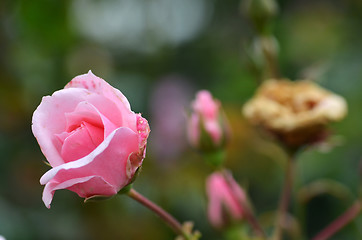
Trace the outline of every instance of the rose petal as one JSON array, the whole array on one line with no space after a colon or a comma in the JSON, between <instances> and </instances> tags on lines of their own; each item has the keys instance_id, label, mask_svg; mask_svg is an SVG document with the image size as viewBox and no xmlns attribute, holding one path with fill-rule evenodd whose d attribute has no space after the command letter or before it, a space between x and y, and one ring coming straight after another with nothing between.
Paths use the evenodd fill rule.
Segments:
<instances>
[{"instance_id":1,"label":"rose petal","mask_svg":"<svg viewBox=\"0 0 362 240\"><path fill-rule=\"evenodd\" d=\"M222 174L218 173L213 173L207 180L207 191L209 199L208 212L208 216L212 224L216 227L220 227L223 225L225 213L222 211L226 210L229 216L230 216L234 219L241 219L243 212L238 200L244 200L245 195L243 194L241 189L239 185L233 180L231 176L226 180Z\"/></svg>"},{"instance_id":2,"label":"rose petal","mask_svg":"<svg viewBox=\"0 0 362 240\"><path fill-rule=\"evenodd\" d=\"M63 158L64 162L68 162L76 160L81 158L87 155L91 152L103 141L103 137L104 133L103 128L96 127L90 124L84 122L80 128L78 128L69 134L65 139L62 146L61 154Z\"/></svg>"},{"instance_id":3,"label":"rose petal","mask_svg":"<svg viewBox=\"0 0 362 240\"><path fill-rule=\"evenodd\" d=\"M103 123L102 121L101 114L97 111L95 107L89 103L84 101L79 103L74 111L69 113L64 113L66 120L67 124L66 125L66 132L70 132L74 130L80 126L82 122L86 122L99 127L103 127Z\"/></svg>"},{"instance_id":4,"label":"rose petal","mask_svg":"<svg viewBox=\"0 0 362 240\"><path fill-rule=\"evenodd\" d=\"M193 113L191 117L189 128L189 139L192 145L196 146L199 141L200 136L200 121L202 122L204 127L206 131L211 137L214 143L218 145L221 143L223 131L222 131L219 117L220 115L220 102L214 99L209 91L205 90L200 90L196 95L196 99L192 102ZM194 116L198 114L198 117Z\"/></svg>"},{"instance_id":5,"label":"rose petal","mask_svg":"<svg viewBox=\"0 0 362 240\"><path fill-rule=\"evenodd\" d=\"M77 193L79 192L78 196L84 197L88 197L82 194L86 191L82 189L86 189L89 191L90 188L93 187L92 191L100 195L109 196L113 195L117 193L114 187L108 183L102 178L98 176L89 176L87 177L71 179L67 181L61 183L53 182L45 186L43 193L42 199L46 207L49 208L55 191L61 189L68 189ZM96 189L95 190L94 186L101 186Z\"/></svg>"},{"instance_id":6,"label":"rose petal","mask_svg":"<svg viewBox=\"0 0 362 240\"><path fill-rule=\"evenodd\" d=\"M80 197L87 198L91 197L92 196L111 196L117 194L118 189L114 186L113 186L106 181L105 181L103 177L97 176L91 176L90 179L84 182L79 182L69 187L67 187L67 189L77 193Z\"/></svg>"},{"instance_id":7,"label":"rose petal","mask_svg":"<svg viewBox=\"0 0 362 240\"><path fill-rule=\"evenodd\" d=\"M67 131L71 131L75 129L73 128L79 127L82 122L88 122L95 126L102 126L104 129L104 138L105 138L118 127L105 116L92 104L84 101L79 103L74 111L70 113L65 114L67 122Z\"/></svg>"},{"instance_id":8,"label":"rose petal","mask_svg":"<svg viewBox=\"0 0 362 240\"><path fill-rule=\"evenodd\" d=\"M137 121L137 132L139 136L139 145L140 149L145 147L147 143L147 139L150 132L150 130L149 125L147 120L140 115L142 114L138 114L136 115Z\"/></svg>"},{"instance_id":9,"label":"rose petal","mask_svg":"<svg viewBox=\"0 0 362 240\"><path fill-rule=\"evenodd\" d=\"M109 109L108 111L108 106L101 103L97 101L93 101L89 100L97 109L101 109L102 114L108 117L111 121L120 126L128 127L135 131L136 129L136 123L135 114L131 110L130 105L127 99L118 89L114 88L104 80L96 76L90 71L86 74L80 75L72 79L65 87L66 89L71 88L80 88L89 90L89 91L105 97L114 103L119 110L119 111L114 112L114 109ZM118 112L122 113L121 117L113 115ZM122 122L116 122L117 120Z\"/></svg>"},{"instance_id":10,"label":"rose petal","mask_svg":"<svg viewBox=\"0 0 362 240\"><path fill-rule=\"evenodd\" d=\"M195 111L199 112L203 117L209 119L213 119L217 118L219 110L220 105L218 101L214 100L210 92L206 90L202 90L197 93L196 98L196 99L193 103L193 107Z\"/></svg>"},{"instance_id":11,"label":"rose petal","mask_svg":"<svg viewBox=\"0 0 362 240\"><path fill-rule=\"evenodd\" d=\"M66 128L66 119L63 113L74 111L79 102L84 101L89 92L83 89L77 89L73 89L61 90L56 92L51 96L43 97L42 102L35 111L32 118L32 131L38 142L44 155L52 166L58 166L64 162L60 154L61 148L61 143L58 139L54 137L54 134L61 134Z\"/></svg>"},{"instance_id":12,"label":"rose petal","mask_svg":"<svg viewBox=\"0 0 362 240\"><path fill-rule=\"evenodd\" d=\"M95 147L96 147L101 144L104 139L104 129L102 128L97 127L92 125L85 122L84 125L84 126L87 130L90 136L91 140Z\"/></svg>"},{"instance_id":13,"label":"rose petal","mask_svg":"<svg viewBox=\"0 0 362 240\"><path fill-rule=\"evenodd\" d=\"M119 90L114 88L104 80L100 78L95 75L89 70L90 71L86 74L80 75L72 79L65 87L66 88L82 88L90 90L88 91L94 92L98 94L103 95L115 102L121 101L125 107L126 107L130 110L131 110L130 105L127 99Z\"/></svg>"},{"instance_id":14,"label":"rose petal","mask_svg":"<svg viewBox=\"0 0 362 240\"><path fill-rule=\"evenodd\" d=\"M233 195L237 201L242 202L247 202L247 198L245 193L241 188L239 184L230 176L229 178L228 176L227 183L228 183L230 187L230 191L234 194ZM243 215L243 209L240 209L240 211L236 213L239 216Z\"/></svg>"},{"instance_id":15,"label":"rose petal","mask_svg":"<svg viewBox=\"0 0 362 240\"><path fill-rule=\"evenodd\" d=\"M86 156L78 160L60 165L50 170L41 177L40 182L42 185L46 184L44 191L44 196L47 196L45 204L49 203L50 205L49 197L57 186L73 178L82 178L96 175L101 177L118 191L127 184L131 180L127 176L126 169L128 158L134 152L139 151L138 144L138 135L130 129L121 127L113 132L92 152ZM77 181L72 183L77 184ZM71 186L67 186L68 189Z\"/></svg>"},{"instance_id":16,"label":"rose petal","mask_svg":"<svg viewBox=\"0 0 362 240\"><path fill-rule=\"evenodd\" d=\"M218 144L221 142L222 134L222 130L220 126L220 124L217 119L210 120L206 119L204 122L204 126L206 131L210 134L212 139L213 139L214 143Z\"/></svg>"},{"instance_id":17,"label":"rose petal","mask_svg":"<svg viewBox=\"0 0 362 240\"><path fill-rule=\"evenodd\" d=\"M60 154L62 142L54 135L63 133L67 127L67 115L69 120L69 114L64 114L74 112L77 107L84 108L84 101L89 104L86 110L91 111L92 105L94 113L98 112L106 128L105 135L106 136L117 126L122 126L127 127L132 125L131 130L137 131L136 122L136 113L129 114L129 111L123 115L115 104L103 96L92 93L85 89L77 88L69 88L57 91L51 96L43 97L42 102L34 112L32 120L32 131L38 142L44 155L47 159L50 165L54 167L64 163L64 162ZM122 125L123 118L132 123ZM102 111L97 110L102 109Z\"/></svg>"}]
</instances>

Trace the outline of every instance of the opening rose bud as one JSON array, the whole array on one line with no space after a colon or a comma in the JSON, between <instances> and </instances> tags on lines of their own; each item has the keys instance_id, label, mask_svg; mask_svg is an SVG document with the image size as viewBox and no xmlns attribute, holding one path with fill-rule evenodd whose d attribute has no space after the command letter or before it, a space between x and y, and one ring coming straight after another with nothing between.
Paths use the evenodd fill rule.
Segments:
<instances>
[{"instance_id":1,"label":"opening rose bud","mask_svg":"<svg viewBox=\"0 0 362 240\"><path fill-rule=\"evenodd\" d=\"M212 97L211 93L205 90L201 90L196 95L196 99L192 103L192 112L188 122L188 137L191 145L197 149L205 152L212 151L223 148L228 137L228 128L226 118L223 111L222 111L220 102Z\"/></svg>"},{"instance_id":2,"label":"opening rose bud","mask_svg":"<svg viewBox=\"0 0 362 240\"><path fill-rule=\"evenodd\" d=\"M233 178L231 174L227 172L215 172L207 178L206 183L206 188L209 201L208 206L208 217L211 224L216 228L221 228L226 226L232 222L237 221L243 219L244 214L244 210L241 203L246 206L247 199L244 191L237 183Z\"/></svg>"},{"instance_id":3,"label":"opening rose bud","mask_svg":"<svg viewBox=\"0 0 362 240\"><path fill-rule=\"evenodd\" d=\"M145 155L147 139L150 131L147 120L132 111L129 103L125 96L106 82L89 71L88 73L76 77L61 90L57 91L51 96L43 97L41 103L35 111L32 120L32 131L38 142L42 151L52 168L41 177L40 181L45 187L43 193L43 201L49 209L55 190L68 189L87 199L98 196L112 196L132 182L136 172L141 165Z\"/></svg>"}]
</instances>

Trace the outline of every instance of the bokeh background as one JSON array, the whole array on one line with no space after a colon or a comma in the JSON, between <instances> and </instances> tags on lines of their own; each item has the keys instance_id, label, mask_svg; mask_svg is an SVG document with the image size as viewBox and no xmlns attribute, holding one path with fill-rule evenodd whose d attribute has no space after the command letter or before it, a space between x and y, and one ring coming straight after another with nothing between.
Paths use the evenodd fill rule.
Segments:
<instances>
[{"instance_id":1,"label":"bokeh background","mask_svg":"<svg viewBox=\"0 0 362 240\"><path fill-rule=\"evenodd\" d=\"M222 239L223 234L212 229L206 218L205 178L213 171L197 153L190 149L185 136L185 119L189 103L198 89L208 89L222 102L232 127L233 137L229 147L226 165L231 169L237 181L245 187L254 203L255 211L265 226L271 224L273 212L276 208L283 177L285 156L279 147L251 128L241 116L241 107L252 95L260 79L250 66L246 53L256 33L248 19L241 13L239 0L78 0L74 1L66 0L0 0L0 235L12 239L174 239L172 231L147 209L124 196L118 196L104 202L86 203L74 193L66 190L57 191L50 211L41 202L42 187L38 180L48 169L31 130L31 118L42 97L60 89L75 76L91 70L122 91L128 98L135 112L140 112L149 120L152 132L149 140L148 151L141 173L134 185L136 189L168 210L181 221L192 220L207 240ZM358 0L280 0L279 13L273 24L275 35L279 42L281 72L285 77L296 79L309 77L346 98L349 105L349 115L344 121L332 125L332 148L324 147L310 149L301 155L297 162L291 212L300 220L299 228L293 229L293 235L303 231L303 239L308 239L345 210L357 198L361 182L359 162L362 156L362 39L362 2ZM360 217L331 239L362 239L362 218Z\"/></svg>"}]
</instances>

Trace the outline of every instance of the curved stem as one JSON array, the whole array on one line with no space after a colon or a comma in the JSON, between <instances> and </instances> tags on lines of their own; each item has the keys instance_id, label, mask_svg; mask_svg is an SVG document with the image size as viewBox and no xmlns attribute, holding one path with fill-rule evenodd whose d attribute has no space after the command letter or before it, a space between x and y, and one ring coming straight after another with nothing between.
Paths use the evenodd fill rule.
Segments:
<instances>
[{"instance_id":1,"label":"curved stem","mask_svg":"<svg viewBox=\"0 0 362 240\"><path fill-rule=\"evenodd\" d=\"M244 211L244 216L245 218L248 222L257 236L262 237L262 239L265 239L266 237L266 235L260 225L256 218L253 214L249 207L244 205L241 201L239 202L242 207Z\"/></svg>"},{"instance_id":2,"label":"curved stem","mask_svg":"<svg viewBox=\"0 0 362 240\"><path fill-rule=\"evenodd\" d=\"M127 195L130 197L143 205L148 208L155 213L169 225L174 231L177 235L181 235L182 236L187 240L191 239L190 238L188 234L184 232L184 231L180 222L167 212L156 204L151 201L133 189L130 189Z\"/></svg>"},{"instance_id":3,"label":"curved stem","mask_svg":"<svg viewBox=\"0 0 362 240\"><path fill-rule=\"evenodd\" d=\"M288 159L287 160L287 164L285 172L285 177L284 184L280 199L277 216L276 226L275 231L273 236L273 240L277 240L281 239L282 235L282 229L285 222L286 213L289 205L290 196L293 183L293 178L294 158L294 154L290 154Z\"/></svg>"},{"instance_id":4,"label":"curved stem","mask_svg":"<svg viewBox=\"0 0 362 240\"><path fill-rule=\"evenodd\" d=\"M360 201L357 201L339 217L315 236L312 240L325 240L332 236L333 235L341 229L356 217L359 215L362 209L362 205Z\"/></svg>"}]
</instances>

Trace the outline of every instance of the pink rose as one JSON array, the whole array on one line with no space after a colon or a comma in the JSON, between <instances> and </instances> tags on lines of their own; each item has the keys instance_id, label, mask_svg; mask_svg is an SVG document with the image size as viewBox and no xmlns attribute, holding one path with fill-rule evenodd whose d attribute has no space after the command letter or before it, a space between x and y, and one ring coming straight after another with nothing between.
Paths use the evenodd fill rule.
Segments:
<instances>
[{"instance_id":1,"label":"pink rose","mask_svg":"<svg viewBox=\"0 0 362 240\"><path fill-rule=\"evenodd\" d=\"M43 193L43 201L49 209L55 191L59 189L67 189L77 193L80 197L87 198L98 196L112 196L126 186L131 183L136 171L140 167L145 156L146 144L150 129L147 121L138 114L131 111L129 102L122 93L89 71L88 73L76 77L61 90L57 91L51 96L43 97L42 102L34 112L32 120L32 131L38 142L44 155L52 168L41 177L40 183L45 186Z\"/></svg>"},{"instance_id":2,"label":"pink rose","mask_svg":"<svg viewBox=\"0 0 362 240\"><path fill-rule=\"evenodd\" d=\"M231 174L227 173L215 172L207 178L206 183L207 194L209 199L208 210L208 217L211 224L216 228L220 228L226 225L231 221L235 221L243 219L243 211L241 203L246 203L246 196L243 190L232 177Z\"/></svg>"},{"instance_id":3,"label":"pink rose","mask_svg":"<svg viewBox=\"0 0 362 240\"><path fill-rule=\"evenodd\" d=\"M210 150L221 147L225 141L227 137L227 128L226 119L221 109L221 103L217 100L213 99L211 93L205 90L201 90L196 95L196 99L192 103L192 113L188 125L188 135L191 145L202 150ZM203 134L206 135L207 141L203 135Z\"/></svg>"}]
</instances>

